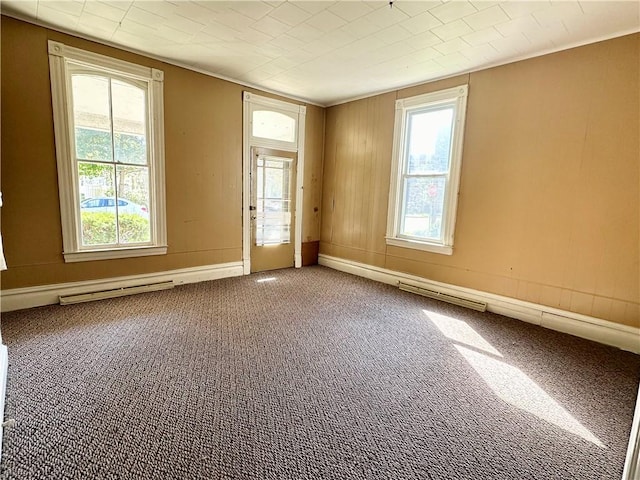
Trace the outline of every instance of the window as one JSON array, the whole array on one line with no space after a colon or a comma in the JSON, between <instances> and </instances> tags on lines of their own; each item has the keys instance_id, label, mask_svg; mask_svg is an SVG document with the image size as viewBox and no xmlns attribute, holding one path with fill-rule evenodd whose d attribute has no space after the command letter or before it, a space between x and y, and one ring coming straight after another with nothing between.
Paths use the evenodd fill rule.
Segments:
<instances>
[{"instance_id":1,"label":"window","mask_svg":"<svg viewBox=\"0 0 640 480\"><path fill-rule=\"evenodd\" d=\"M85 51L50 41L49 52L65 262L162 254L166 253L163 103L163 72Z\"/></svg>"},{"instance_id":2,"label":"window","mask_svg":"<svg viewBox=\"0 0 640 480\"><path fill-rule=\"evenodd\" d=\"M452 255L457 199L459 182L467 91L467 85L396 101L396 110L387 236L387 244Z\"/></svg>"},{"instance_id":3,"label":"window","mask_svg":"<svg viewBox=\"0 0 640 480\"><path fill-rule=\"evenodd\" d=\"M278 141L294 143L297 141L296 136L296 129L297 123L295 118L285 114L268 110L253 110L252 127L252 136L264 139L268 139Z\"/></svg>"}]
</instances>

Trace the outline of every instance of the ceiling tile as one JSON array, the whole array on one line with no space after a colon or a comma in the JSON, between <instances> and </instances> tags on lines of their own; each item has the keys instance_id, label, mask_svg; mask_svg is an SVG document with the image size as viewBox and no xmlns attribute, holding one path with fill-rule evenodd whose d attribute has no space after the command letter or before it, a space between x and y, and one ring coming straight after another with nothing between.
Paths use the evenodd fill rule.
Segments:
<instances>
[{"instance_id":1,"label":"ceiling tile","mask_svg":"<svg viewBox=\"0 0 640 480\"><path fill-rule=\"evenodd\" d=\"M350 2L338 2L327 9L329 11L349 22L353 21L368 13L370 13L373 7L366 2L348 1Z\"/></svg>"},{"instance_id":2,"label":"ceiling tile","mask_svg":"<svg viewBox=\"0 0 640 480\"><path fill-rule=\"evenodd\" d=\"M263 17L271 12L274 8L274 7L265 2L253 1L235 1L229 8L242 15L252 19L257 20Z\"/></svg>"},{"instance_id":3,"label":"ceiling tile","mask_svg":"<svg viewBox=\"0 0 640 480\"><path fill-rule=\"evenodd\" d=\"M434 59L443 55L432 47L428 47L418 50L412 54L415 61L421 62Z\"/></svg>"},{"instance_id":4,"label":"ceiling tile","mask_svg":"<svg viewBox=\"0 0 640 480\"><path fill-rule=\"evenodd\" d=\"M491 42L490 43L498 52L510 54L520 54L526 52L531 46L531 42L521 33L517 33Z\"/></svg>"},{"instance_id":5,"label":"ceiling tile","mask_svg":"<svg viewBox=\"0 0 640 480\"><path fill-rule=\"evenodd\" d=\"M508 36L517 33L530 30L538 30L540 27L537 21L531 16L524 16L496 25L494 28L499 31L502 36Z\"/></svg>"},{"instance_id":6,"label":"ceiling tile","mask_svg":"<svg viewBox=\"0 0 640 480\"><path fill-rule=\"evenodd\" d=\"M133 3L135 8L140 9L165 18L175 14L178 9L177 5L172 3L158 0L138 0Z\"/></svg>"},{"instance_id":7,"label":"ceiling tile","mask_svg":"<svg viewBox=\"0 0 640 480\"><path fill-rule=\"evenodd\" d=\"M532 13L533 16L542 27L562 20L569 17L581 16L583 13L579 4L575 1L565 1L563 2L556 2L549 7Z\"/></svg>"},{"instance_id":8,"label":"ceiling tile","mask_svg":"<svg viewBox=\"0 0 640 480\"><path fill-rule=\"evenodd\" d=\"M293 51L304 47L307 43L302 41L287 34L276 37L272 40L268 42L268 45L275 47L281 50L282 54L287 54Z\"/></svg>"},{"instance_id":9,"label":"ceiling tile","mask_svg":"<svg viewBox=\"0 0 640 480\"><path fill-rule=\"evenodd\" d=\"M242 33L225 25L215 22L207 21L207 25L197 34L195 38L197 38L198 34L203 33L215 37L219 41L223 41L227 42L236 41L238 35ZM203 43L198 41L196 39L196 43Z\"/></svg>"},{"instance_id":10,"label":"ceiling tile","mask_svg":"<svg viewBox=\"0 0 640 480\"><path fill-rule=\"evenodd\" d=\"M204 28L205 24L190 19L185 17L178 14L171 14L167 19L164 24L170 25L171 28L193 35Z\"/></svg>"},{"instance_id":11,"label":"ceiling tile","mask_svg":"<svg viewBox=\"0 0 640 480\"><path fill-rule=\"evenodd\" d=\"M363 17L356 20L342 27L341 30L345 32L350 33L360 38L368 36L377 32L381 29L380 28Z\"/></svg>"},{"instance_id":12,"label":"ceiling tile","mask_svg":"<svg viewBox=\"0 0 640 480\"><path fill-rule=\"evenodd\" d=\"M384 43L391 44L404 40L411 38L412 34L403 27L402 24L397 24L392 26L378 32L376 36L384 42Z\"/></svg>"},{"instance_id":13,"label":"ceiling tile","mask_svg":"<svg viewBox=\"0 0 640 480\"><path fill-rule=\"evenodd\" d=\"M248 28L255 23L254 19L247 16L241 14L235 11L227 9L220 12L215 15L215 22L226 26L234 30L241 31L246 28Z\"/></svg>"},{"instance_id":14,"label":"ceiling tile","mask_svg":"<svg viewBox=\"0 0 640 480\"><path fill-rule=\"evenodd\" d=\"M414 34L418 34L429 30L435 27L442 25L442 22L435 17L429 12L424 12L412 18L405 20L400 24L409 31Z\"/></svg>"},{"instance_id":15,"label":"ceiling tile","mask_svg":"<svg viewBox=\"0 0 640 480\"><path fill-rule=\"evenodd\" d=\"M501 1L479 0L477 1L471 1L471 3L478 11L486 9L491 7L495 5L499 5L505 2Z\"/></svg>"},{"instance_id":16,"label":"ceiling tile","mask_svg":"<svg viewBox=\"0 0 640 480\"><path fill-rule=\"evenodd\" d=\"M411 43L402 41L389 45L375 49L369 57L368 65L376 65L397 57L414 51L415 47Z\"/></svg>"},{"instance_id":17,"label":"ceiling tile","mask_svg":"<svg viewBox=\"0 0 640 480\"><path fill-rule=\"evenodd\" d=\"M290 26L295 26L301 23L311 17L310 13L288 2L281 5L269 13L269 16L277 20Z\"/></svg>"},{"instance_id":18,"label":"ceiling tile","mask_svg":"<svg viewBox=\"0 0 640 480\"><path fill-rule=\"evenodd\" d=\"M464 21L468 24L475 30L479 30L511 20L499 6L495 6L464 17Z\"/></svg>"},{"instance_id":19,"label":"ceiling tile","mask_svg":"<svg viewBox=\"0 0 640 480\"><path fill-rule=\"evenodd\" d=\"M84 4L84 0L73 0L61 1L49 0L45 2L40 1L40 6L46 5L47 8L51 9L77 17L79 17L82 12Z\"/></svg>"},{"instance_id":20,"label":"ceiling tile","mask_svg":"<svg viewBox=\"0 0 640 480\"><path fill-rule=\"evenodd\" d=\"M454 38L459 37L473 31L463 20L457 20L434 28L430 30L444 41L449 40Z\"/></svg>"},{"instance_id":21,"label":"ceiling tile","mask_svg":"<svg viewBox=\"0 0 640 480\"><path fill-rule=\"evenodd\" d=\"M164 23L165 17L156 14L146 10L138 8L135 4L127 12L125 18L126 20L135 22L139 24L144 25L148 27L155 27Z\"/></svg>"},{"instance_id":22,"label":"ceiling tile","mask_svg":"<svg viewBox=\"0 0 640 480\"><path fill-rule=\"evenodd\" d=\"M276 37L285 33L291 29L290 26L270 16L266 16L256 22L251 27L256 30L271 36L272 37Z\"/></svg>"},{"instance_id":23,"label":"ceiling tile","mask_svg":"<svg viewBox=\"0 0 640 480\"><path fill-rule=\"evenodd\" d=\"M566 40L568 33L563 22L556 22L556 23L534 29L527 30L525 34L521 34L529 40L531 44L536 46L538 48L553 48L556 44Z\"/></svg>"},{"instance_id":24,"label":"ceiling tile","mask_svg":"<svg viewBox=\"0 0 640 480\"><path fill-rule=\"evenodd\" d=\"M478 64L485 62L485 61L494 59L498 53L496 49L492 46L488 44L482 44L484 45L472 46L461 49L460 53L472 61Z\"/></svg>"},{"instance_id":25,"label":"ceiling tile","mask_svg":"<svg viewBox=\"0 0 640 480\"><path fill-rule=\"evenodd\" d=\"M434 46L434 48L444 55L447 55L454 52L458 51L469 46L466 42L459 38L455 38L448 41Z\"/></svg>"},{"instance_id":26,"label":"ceiling tile","mask_svg":"<svg viewBox=\"0 0 640 480\"><path fill-rule=\"evenodd\" d=\"M494 40L504 38L494 27L489 27L463 36L462 39L470 45L475 46L488 43Z\"/></svg>"},{"instance_id":27,"label":"ceiling tile","mask_svg":"<svg viewBox=\"0 0 640 480\"><path fill-rule=\"evenodd\" d=\"M310 25L304 23L293 28L287 32L289 35L305 43L314 41L320 38L324 35L324 32Z\"/></svg>"},{"instance_id":28,"label":"ceiling tile","mask_svg":"<svg viewBox=\"0 0 640 480\"><path fill-rule=\"evenodd\" d=\"M426 11L435 8L444 3L440 1L426 1L422 0L420 1L403 1L394 3L393 8L397 8L401 10L409 16L414 17Z\"/></svg>"},{"instance_id":29,"label":"ceiling tile","mask_svg":"<svg viewBox=\"0 0 640 480\"><path fill-rule=\"evenodd\" d=\"M499 7L512 19L528 15L536 11L546 8L551 4L547 1L514 1L510 2L502 2Z\"/></svg>"},{"instance_id":30,"label":"ceiling tile","mask_svg":"<svg viewBox=\"0 0 640 480\"><path fill-rule=\"evenodd\" d=\"M189 1L184 1L179 4L179 8L176 13L180 16L199 23L206 23L206 19L212 17L212 12L208 9L197 3ZM87 3L93 3L91 1Z\"/></svg>"},{"instance_id":31,"label":"ceiling tile","mask_svg":"<svg viewBox=\"0 0 640 480\"><path fill-rule=\"evenodd\" d=\"M466 1L451 1L431 9L430 12L432 14L442 22L447 23L477 12L476 8L470 3Z\"/></svg>"},{"instance_id":32,"label":"ceiling tile","mask_svg":"<svg viewBox=\"0 0 640 480\"><path fill-rule=\"evenodd\" d=\"M611 0L607 1L598 1L584 0L579 3L585 15L603 15L606 17L611 18L629 14L632 18L638 19L640 15L640 7L637 2L624 0L620 1Z\"/></svg>"},{"instance_id":33,"label":"ceiling tile","mask_svg":"<svg viewBox=\"0 0 640 480\"><path fill-rule=\"evenodd\" d=\"M156 28L134 21L127 17L123 21L119 23L118 32L123 31L135 35L140 38L144 39L147 37L152 38L157 36L157 32Z\"/></svg>"},{"instance_id":34,"label":"ceiling tile","mask_svg":"<svg viewBox=\"0 0 640 480\"><path fill-rule=\"evenodd\" d=\"M419 34L412 37L412 41L418 49L433 46L442 43L442 40L434 34L428 31Z\"/></svg>"},{"instance_id":35,"label":"ceiling tile","mask_svg":"<svg viewBox=\"0 0 640 480\"><path fill-rule=\"evenodd\" d=\"M563 22L569 33L580 35L583 38L589 38L597 35L597 32L604 27L611 32L625 32L629 31L629 23L634 23L640 26L640 7L633 2L611 2L607 3L597 2L582 2L581 5L586 14L583 15L564 19ZM620 16L620 14L612 15L610 4L615 3L619 13L626 12Z\"/></svg>"},{"instance_id":36,"label":"ceiling tile","mask_svg":"<svg viewBox=\"0 0 640 480\"><path fill-rule=\"evenodd\" d=\"M327 10L324 10L313 16L313 17L306 21L306 24L310 25L324 32L329 32L338 28L345 25L346 21L334 14Z\"/></svg>"},{"instance_id":37,"label":"ceiling tile","mask_svg":"<svg viewBox=\"0 0 640 480\"><path fill-rule=\"evenodd\" d=\"M85 2L83 13L88 13L108 19L116 22L120 22L124 17L126 11L109 4L106 4L102 2L95 1Z\"/></svg>"},{"instance_id":38,"label":"ceiling tile","mask_svg":"<svg viewBox=\"0 0 640 480\"><path fill-rule=\"evenodd\" d=\"M193 34L187 33L182 30L179 30L167 25L161 25L157 27L157 35L172 42L180 44L184 44L188 42L193 36Z\"/></svg>"},{"instance_id":39,"label":"ceiling tile","mask_svg":"<svg viewBox=\"0 0 640 480\"><path fill-rule=\"evenodd\" d=\"M261 45L271 41L275 38L270 35L266 34L255 29L248 29L244 31L237 34L236 38L241 41L251 44Z\"/></svg>"},{"instance_id":40,"label":"ceiling tile","mask_svg":"<svg viewBox=\"0 0 640 480\"><path fill-rule=\"evenodd\" d=\"M380 28L384 28L409 18L410 17L399 9L391 8L387 4L367 14L364 18Z\"/></svg>"},{"instance_id":41,"label":"ceiling tile","mask_svg":"<svg viewBox=\"0 0 640 480\"><path fill-rule=\"evenodd\" d=\"M106 18L92 14L86 11L81 14L79 21L79 27L85 28L89 30L92 29L99 29L111 36L119 26L119 22L117 21L110 20Z\"/></svg>"},{"instance_id":42,"label":"ceiling tile","mask_svg":"<svg viewBox=\"0 0 640 480\"><path fill-rule=\"evenodd\" d=\"M437 58L434 61L441 65L445 67L461 66L465 64L468 60L465 56L458 52L454 52Z\"/></svg>"},{"instance_id":43,"label":"ceiling tile","mask_svg":"<svg viewBox=\"0 0 640 480\"><path fill-rule=\"evenodd\" d=\"M315 14L328 8L330 8L337 2L325 1L326 0L320 1L308 1L304 0L306 1L301 1L297 2L298 6L311 14Z\"/></svg>"}]
</instances>

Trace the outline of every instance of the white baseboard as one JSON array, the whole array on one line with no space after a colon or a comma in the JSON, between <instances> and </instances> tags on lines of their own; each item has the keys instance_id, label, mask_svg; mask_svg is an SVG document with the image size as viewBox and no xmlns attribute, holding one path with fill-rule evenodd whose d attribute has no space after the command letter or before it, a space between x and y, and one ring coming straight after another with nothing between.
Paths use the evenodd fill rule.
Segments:
<instances>
[{"instance_id":1,"label":"white baseboard","mask_svg":"<svg viewBox=\"0 0 640 480\"><path fill-rule=\"evenodd\" d=\"M95 280L11 289L1 291L0 311L4 312L33 307L58 303L60 295L75 295L104 290L124 288L153 283L173 281L175 285L185 284L243 275L243 262L233 262L229 263L202 266L152 273Z\"/></svg>"},{"instance_id":2,"label":"white baseboard","mask_svg":"<svg viewBox=\"0 0 640 480\"><path fill-rule=\"evenodd\" d=\"M521 320L548 328L636 353L640 353L640 329L580 314L490 293L429 280L416 276L322 254L320 253L318 263L331 268L391 285L397 285L399 281L434 290L445 294L462 296L475 301L486 302L488 311Z\"/></svg>"},{"instance_id":3,"label":"white baseboard","mask_svg":"<svg viewBox=\"0 0 640 480\"><path fill-rule=\"evenodd\" d=\"M5 416L4 412L6 389L6 385L8 369L8 353L7 348L4 344L0 344L0 458L2 450L3 426Z\"/></svg>"}]
</instances>

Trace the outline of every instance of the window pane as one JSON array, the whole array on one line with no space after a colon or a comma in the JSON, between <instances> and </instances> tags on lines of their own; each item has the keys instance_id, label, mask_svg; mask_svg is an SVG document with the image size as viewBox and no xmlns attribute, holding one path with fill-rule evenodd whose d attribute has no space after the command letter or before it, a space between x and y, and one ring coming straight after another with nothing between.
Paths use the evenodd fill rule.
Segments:
<instances>
[{"instance_id":1,"label":"window pane","mask_svg":"<svg viewBox=\"0 0 640 480\"><path fill-rule=\"evenodd\" d=\"M257 196L256 229L256 245L261 245L289 243L291 239L290 227L292 218L291 211L290 186L292 162L286 159L280 159L276 157L258 158L257 169Z\"/></svg>"},{"instance_id":2,"label":"window pane","mask_svg":"<svg viewBox=\"0 0 640 480\"><path fill-rule=\"evenodd\" d=\"M109 78L90 75L72 75L73 110L75 129L76 156L78 159L112 161L111 128L109 101Z\"/></svg>"},{"instance_id":3,"label":"window pane","mask_svg":"<svg viewBox=\"0 0 640 480\"><path fill-rule=\"evenodd\" d=\"M115 160L119 162L138 164L147 164L146 120L146 92L142 89L117 80L112 80L112 103L114 138Z\"/></svg>"},{"instance_id":4,"label":"window pane","mask_svg":"<svg viewBox=\"0 0 640 480\"><path fill-rule=\"evenodd\" d=\"M115 206L108 206L109 200L113 200L115 193L114 170L113 165L98 164L89 162L78 162L81 219L82 227L81 238L83 246L89 246L113 244L117 243L116 232L116 217Z\"/></svg>"},{"instance_id":5,"label":"window pane","mask_svg":"<svg viewBox=\"0 0 640 480\"><path fill-rule=\"evenodd\" d=\"M445 176L435 176L433 177L413 177L405 178L404 188L403 211L401 222L401 235L431 239L442 239L442 222L444 206L444 196L446 181Z\"/></svg>"},{"instance_id":6,"label":"window pane","mask_svg":"<svg viewBox=\"0 0 640 480\"><path fill-rule=\"evenodd\" d=\"M451 146L453 114L454 109L451 105L447 107L435 110L412 112L407 117L407 174L443 173L448 172Z\"/></svg>"},{"instance_id":7,"label":"window pane","mask_svg":"<svg viewBox=\"0 0 640 480\"><path fill-rule=\"evenodd\" d=\"M295 131L296 123L296 119L278 112L270 111L254 111L252 119L252 136L257 137L288 142L296 142L296 137Z\"/></svg>"},{"instance_id":8,"label":"window pane","mask_svg":"<svg viewBox=\"0 0 640 480\"><path fill-rule=\"evenodd\" d=\"M278 199L283 198L283 169L265 168L264 170L265 180L265 184L264 188L265 192L264 197L267 199Z\"/></svg>"},{"instance_id":9,"label":"window pane","mask_svg":"<svg viewBox=\"0 0 640 480\"><path fill-rule=\"evenodd\" d=\"M119 243L124 244L141 243L150 242L151 238L149 207L149 172L147 167L117 165L116 169L118 192L118 205L124 204L118 207L118 223Z\"/></svg>"}]
</instances>

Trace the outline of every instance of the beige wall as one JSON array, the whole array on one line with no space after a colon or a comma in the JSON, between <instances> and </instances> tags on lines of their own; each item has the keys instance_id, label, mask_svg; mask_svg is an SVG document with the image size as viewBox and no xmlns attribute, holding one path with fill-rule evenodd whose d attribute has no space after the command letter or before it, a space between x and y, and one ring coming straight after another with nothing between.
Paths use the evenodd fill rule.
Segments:
<instances>
[{"instance_id":1,"label":"beige wall","mask_svg":"<svg viewBox=\"0 0 640 480\"><path fill-rule=\"evenodd\" d=\"M242 184L242 91L247 89L239 85L8 18L2 16L1 167L4 205L2 209L2 235L9 269L1 275L2 289L145 273L241 260L242 234L241 212ZM63 258L47 49L48 39L164 70L167 222L169 248L167 255L159 256L65 264ZM303 214L303 241L319 240L319 211L314 211L321 198L324 109L308 105L305 158L305 208Z\"/></svg>"},{"instance_id":2,"label":"beige wall","mask_svg":"<svg viewBox=\"0 0 640 480\"><path fill-rule=\"evenodd\" d=\"M640 110L639 55L640 35L637 34L441 81L327 108L322 222L320 252L431 279L564 309L633 326L640 326L639 220ZM469 92L460 193L453 256L447 256L396 247L386 247L385 238L395 99L469 82Z\"/></svg>"}]
</instances>

